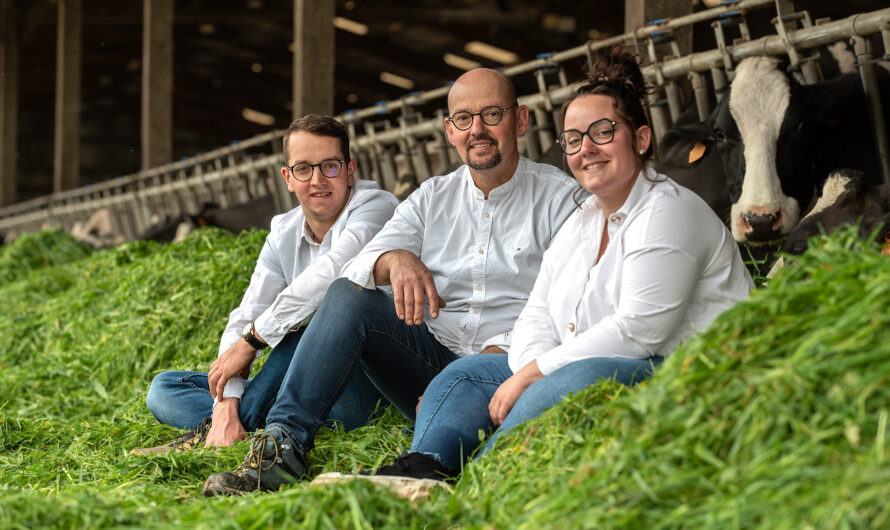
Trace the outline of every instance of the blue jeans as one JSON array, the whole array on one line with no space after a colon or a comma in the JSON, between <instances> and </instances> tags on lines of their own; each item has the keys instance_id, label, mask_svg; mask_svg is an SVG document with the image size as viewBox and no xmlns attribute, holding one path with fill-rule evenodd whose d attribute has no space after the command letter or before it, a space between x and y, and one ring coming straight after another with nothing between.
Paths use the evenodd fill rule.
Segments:
<instances>
[{"instance_id":1,"label":"blue jeans","mask_svg":"<svg viewBox=\"0 0 890 530\"><path fill-rule=\"evenodd\" d=\"M629 386L647 379L664 358L640 359L597 357L580 360L565 366L535 382L524 391L500 427L496 429L490 418L488 405L498 387L513 374L508 365L507 354L481 354L461 359L446 368L429 384L418 411L411 451L424 453L435 458L452 470L459 471L464 461L479 445L479 430L486 432L495 431L480 453L487 451L502 434L511 428L540 414L563 399L567 394L579 391L603 379L612 379Z\"/></svg>"},{"instance_id":2,"label":"blue jeans","mask_svg":"<svg viewBox=\"0 0 890 530\"><path fill-rule=\"evenodd\" d=\"M207 372L179 371L167 371L157 375L153 380L146 399L147 408L161 423L180 428L191 429L198 425L202 419L212 416L213 399L209 393ZM265 426L267 414L278 393L283 379L305 330L301 329L289 334L273 349L259 373L248 381L239 405L239 417L246 432L253 432ZM362 373L356 373L346 386L346 390L331 410L327 418L341 422L348 431L366 424L382 397Z\"/></svg>"},{"instance_id":3,"label":"blue jeans","mask_svg":"<svg viewBox=\"0 0 890 530\"><path fill-rule=\"evenodd\" d=\"M267 425L278 424L289 432L304 455L313 447L315 432L332 407L341 397L356 374L364 374L383 395L409 419L413 419L418 397L423 394L428 383L447 365L459 357L438 342L425 325L408 326L396 316L392 298L382 292L365 289L345 279L338 279L329 288L317 312L308 326L291 362L277 398L267 416Z\"/></svg>"}]
</instances>

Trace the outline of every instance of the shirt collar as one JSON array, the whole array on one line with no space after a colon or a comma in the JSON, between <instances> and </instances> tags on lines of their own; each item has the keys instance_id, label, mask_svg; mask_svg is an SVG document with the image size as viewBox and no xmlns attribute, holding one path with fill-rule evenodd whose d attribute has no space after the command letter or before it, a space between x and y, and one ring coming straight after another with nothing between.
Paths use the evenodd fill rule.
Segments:
<instances>
[{"instance_id":1,"label":"shirt collar","mask_svg":"<svg viewBox=\"0 0 890 530\"><path fill-rule=\"evenodd\" d=\"M520 155L516 170L510 179L506 182L489 192L489 200L507 196L517 184L518 180L527 172L527 165L528 159ZM466 166L466 178L471 187L473 196L479 200L484 200L484 193L476 186L468 167Z\"/></svg>"}]
</instances>

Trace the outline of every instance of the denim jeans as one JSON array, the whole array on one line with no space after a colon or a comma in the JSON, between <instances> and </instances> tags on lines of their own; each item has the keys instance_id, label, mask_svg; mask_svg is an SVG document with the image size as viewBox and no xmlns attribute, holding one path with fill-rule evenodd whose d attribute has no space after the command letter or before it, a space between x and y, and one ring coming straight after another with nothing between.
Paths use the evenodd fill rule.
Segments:
<instances>
[{"instance_id":1,"label":"denim jeans","mask_svg":"<svg viewBox=\"0 0 890 530\"><path fill-rule=\"evenodd\" d=\"M267 425L278 424L290 433L304 454L313 447L315 432L332 407L341 397L356 374L364 373L379 391L406 417L413 420L418 397L423 394L428 383L447 365L459 357L438 342L425 325L408 326L396 316L392 298L382 292L365 289L345 279L338 279L329 288L317 312L308 326L291 362L277 398L267 417Z\"/></svg>"},{"instance_id":2,"label":"denim jeans","mask_svg":"<svg viewBox=\"0 0 890 530\"><path fill-rule=\"evenodd\" d=\"M157 375L153 380L146 399L148 409L161 423L181 428L190 429L198 425L202 419L212 416L213 400L209 391L207 372L179 371L167 371ZM288 334L269 354L268 358L258 374L249 379L239 405L239 417L246 432L253 432L265 426L267 414L278 393L283 379L305 330L301 330ZM343 394L330 411L328 419L342 422L346 431L366 424L382 397L362 373L358 372L350 380Z\"/></svg>"},{"instance_id":3,"label":"denim jeans","mask_svg":"<svg viewBox=\"0 0 890 530\"><path fill-rule=\"evenodd\" d=\"M479 454L486 452L502 434L518 424L533 418L559 402L570 393L579 391L603 379L612 379L629 386L647 379L664 358L640 359L593 357L571 363L536 381L524 391L500 427L496 429L490 418L488 405L495 392L503 382L513 375L508 365L507 354L482 354L461 359L446 368L429 384L418 411L411 451L424 453L433 457L453 470L460 470L464 460L479 446L479 431L494 433Z\"/></svg>"}]
</instances>

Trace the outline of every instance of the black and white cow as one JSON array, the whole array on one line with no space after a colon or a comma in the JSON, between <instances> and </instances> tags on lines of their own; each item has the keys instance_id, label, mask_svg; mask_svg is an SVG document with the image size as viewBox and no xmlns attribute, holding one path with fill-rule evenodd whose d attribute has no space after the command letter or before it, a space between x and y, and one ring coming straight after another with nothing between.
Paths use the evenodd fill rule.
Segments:
<instances>
[{"instance_id":1,"label":"black and white cow","mask_svg":"<svg viewBox=\"0 0 890 530\"><path fill-rule=\"evenodd\" d=\"M806 209L831 170L844 167L862 170L874 180L881 172L871 129L866 101L858 73L811 85L800 85L791 78L777 59L768 57L751 57L739 63L729 94L715 110L710 119L726 178L731 203L729 224L736 241L758 243L779 240L797 224L802 210ZM887 72L882 68L877 68L882 95L890 89ZM884 110L890 119L890 99L884 103Z\"/></svg>"},{"instance_id":2,"label":"black and white cow","mask_svg":"<svg viewBox=\"0 0 890 530\"><path fill-rule=\"evenodd\" d=\"M890 184L871 186L865 186L865 175L858 171L846 169L834 171L825 182L821 196L812 210L787 236L784 249L788 253L798 255L803 253L808 247L808 240L823 233L828 234L842 226L858 223L861 237L873 236L880 242L884 243L884 253L890 254Z\"/></svg>"},{"instance_id":3,"label":"black and white cow","mask_svg":"<svg viewBox=\"0 0 890 530\"><path fill-rule=\"evenodd\" d=\"M716 143L711 132L711 126L706 122L695 122L674 127L665 132L658 144L658 152L654 165L657 171L666 175L679 184L690 189L702 198L722 220L727 221L731 204L720 157L716 150Z\"/></svg>"}]
</instances>

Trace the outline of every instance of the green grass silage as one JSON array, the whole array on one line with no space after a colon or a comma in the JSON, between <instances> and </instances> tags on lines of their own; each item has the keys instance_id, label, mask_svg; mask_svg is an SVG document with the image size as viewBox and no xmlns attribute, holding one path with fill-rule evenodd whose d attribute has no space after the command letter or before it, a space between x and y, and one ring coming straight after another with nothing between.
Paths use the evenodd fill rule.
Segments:
<instances>
[{"instance_id":1,"label":"green grass silage","mask_svg":"<svg viewBox=\"0 0 890 530\"><path fill-rule=\"evenodd\" d=\"M497 451L468 465L453 494L439 493L417 507L365 482L314 488L301 484L278 493L219 499L201 498L200 487L207 474L239 464L247 447L150 457L129 456L125 451L176 431L157 425L143 405L150 378L161 369L205 369L215 356L217 341L230 309L238 303L263 240L261 231L235 236L203 229L177 245L138 243L59 260L51 257L26 270L16 269L0 289L6 308L0 316L0 335L7 338L0 360L0 526L6 528L119 526L229 528L282 526L336 528L402 527L713 528L886 528L890 514L882 495L890 478L885 437L890 406L890 313L890 261L849 232L833 236L693 339L664 364L655 378L634 390L607 382L590 388L501 440ZM389 409L374 425L348 433L323 429L310 462L312 473L376 466L411 444L398 415ZM0 249L0 275L6 262L7 247Z\"/></svg>"}]
</instances>

